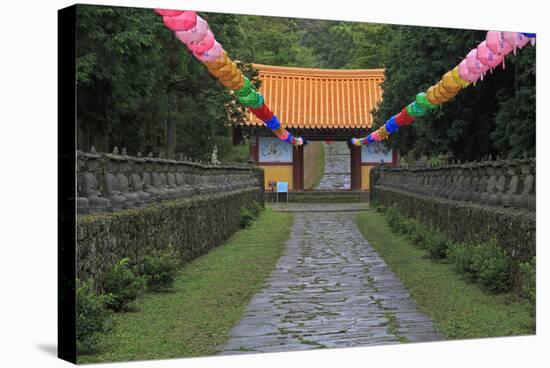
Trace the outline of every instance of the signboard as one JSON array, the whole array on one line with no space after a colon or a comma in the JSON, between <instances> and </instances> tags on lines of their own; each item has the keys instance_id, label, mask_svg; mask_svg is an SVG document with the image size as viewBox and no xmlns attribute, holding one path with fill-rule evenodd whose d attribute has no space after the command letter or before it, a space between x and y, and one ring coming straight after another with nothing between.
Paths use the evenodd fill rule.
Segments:
<instances>
[{"instance_id":1,"label":"signboard","mask_svg":"<svg viewBox=\"0 0 550 368\"><path fill-rule=\"evenodd\" d=\"M364 145L361 148L361 162L364 163L380 164L381 162L388 163L393 163L393 156L391 148L382 142L375 142L370 144Z\"/></svg>"},{"instance_id":2,"label":"signboard","mask_svg":"<svg viewBox=\"0 0 550 368\"><path fill-rule=\"evenodd\" d=\"M259 158L259 162L272 163L292 163L292 145L282 141L276 137L259 137L259 145L258 150Z\"/></svg>"}]
</instances>

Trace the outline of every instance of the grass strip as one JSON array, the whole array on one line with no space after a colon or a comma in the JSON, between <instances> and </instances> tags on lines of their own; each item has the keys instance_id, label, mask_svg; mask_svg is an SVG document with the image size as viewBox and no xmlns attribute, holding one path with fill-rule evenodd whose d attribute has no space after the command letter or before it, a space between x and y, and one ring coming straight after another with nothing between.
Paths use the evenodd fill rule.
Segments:
<instances>
[{"instance_id":1,"label":"grass strip","mask_svg":"<svg viewBox=\"0 0 550 368\"><path fill-rule=\"evenodd\" d=\"M184 266L171 291L160 293L147 293L133 302L131 312L115 314L114 327L111 332L103 336L95 354L78 356L78 363L88 363L172 358L177 357L205 356L216 353L216 347L225 342L232 326L237 323L251 298L261 287L282 254L289 236L293 218L292 213L279 213L266 209L250 227L236 233L226 243Z\"/></svg>"},{"instance_id":2,"label":"grass strip","mask_svg":"<svg viewBox=\"0 0 550 368\"><path fill-rule=\"evenodd\" d=\"M526 335L535 333L535 317L528 302L512 294L497 294L489 292L457 272L453 266L445 261L433 261L427 251L416 246L405 237L392 232L383 215L375 211L368 211L358 214L357 224L363 235L407 288L421 310L432 318L438 330L449 339Z\"/></svg>"}]
</instances>

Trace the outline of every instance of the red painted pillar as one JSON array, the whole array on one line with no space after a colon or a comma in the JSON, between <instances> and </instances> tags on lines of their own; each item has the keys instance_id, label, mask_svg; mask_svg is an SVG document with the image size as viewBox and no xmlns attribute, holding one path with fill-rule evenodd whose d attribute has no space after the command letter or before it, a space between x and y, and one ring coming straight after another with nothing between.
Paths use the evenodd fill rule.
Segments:
<instances>
[{"instance_id":1,"label":"red painted pillar","mask_svg":"<svg viewBox=\"0 0 550 368\"><path fill-rule=\"evenodd\" d=\"M293 146L293 190L304 190L304 146Z\"/></svg>"},{"instance_id":2,"label":"red painted pillar","mask_svg":"<svg viewBox=\"0 0 550 368\"><path fill-rule=\"evenodd\" d=\"M361 147L357 146L350 146L351 172L351 190L361 190Z\"/></svg>"}]
</instances>

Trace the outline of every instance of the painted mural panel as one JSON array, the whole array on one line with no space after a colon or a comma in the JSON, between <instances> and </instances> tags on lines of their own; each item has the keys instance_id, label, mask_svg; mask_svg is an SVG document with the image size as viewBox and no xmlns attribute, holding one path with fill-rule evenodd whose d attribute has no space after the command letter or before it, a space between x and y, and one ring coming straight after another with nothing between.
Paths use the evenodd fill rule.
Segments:
<instances>
[{"instance_id":1,"label":"painted mural panel","mask_svg":"<svg viewBox=\"0 0 550 368\"><path fill-rule=\"evenodd\" d=\"M259 137L259 145L258 149L259 157L259 162L279 163L292 163L292 145L291 145L280 140L276 137Z\"/></svg>"}]
</instances>

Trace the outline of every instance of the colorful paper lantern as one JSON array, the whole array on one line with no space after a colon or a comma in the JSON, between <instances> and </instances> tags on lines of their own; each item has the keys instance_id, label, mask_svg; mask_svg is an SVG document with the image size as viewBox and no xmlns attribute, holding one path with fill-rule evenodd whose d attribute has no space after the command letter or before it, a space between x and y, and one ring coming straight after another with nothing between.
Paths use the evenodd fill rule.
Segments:
<instances>
[{"instance_id":1,"label":"colorful paper lantern","mask_svg":"<svg viewBox=\"0 0 550 368\"><path fill-rule=\"evenodd\" d=\"M222 49L221 55L214 61L210 62L204 62L205 66L210 70L215 70L220 68L226 65L228 57L226 51Z\"/></svg>"},{"instance_id":2,"label":"colorful paper lantern","mask_svg":"<svg viewBox=\"0 0 550 368\"><path fill-rule=\"evenodd\" d=\"M461 78L458 71L458 66L457 66L451 70L451 75L455 82L461 86L463 88L464 88L470 85L470 82L467 81Z\"/></svg>"},{"instance_id":3,"label":"colorful paper lantern","mask_svg":"<svg viewBox=\"0 0 550 368\"><path fill-rule=\"evenodd\" d=\"M529 37L528 37L521 33L517 32L502 32L505 43L506 42L512 46L514 54L515 54L518 48L520 49L524 47L529 41Z\"/></svg>"},{"instance_id":4,"label":"colorful paper lantern","mask_svg":"<svg viewBox=\"0 0 550 368\"><path fill-rule=\"evenodd\" d=\"M194 53L196 53L201 54L210 49L213 47L215 40L214 36L210 29L207 32L206 36L200 41L186 44L187 48Z\"/></svg>"},{"instance_id":5,"label":"colorful paper lantern","mask_svg":"<svg viewBox=\"0 0 550 368\"><path fill-rule=\"evenodd\" d=\"M447 101L456 95L458 91L456 92L451 91L447 91L442 85L442 81L439 81L435 86L435 90L442 96L446 103L446 101Z\"/></svg>"},{"instance_id":6,"label":"colorful paper lantern","mask_svg":"<svg viewBox=\"0 0 550 368\"><path fill-rule=\"evenodd\" d=\"M239 97L243 97L248 95L252 89L251 83L249 79L245 77L244 78L243 86L240 89L235 91L235 95L236 95Z\"/></svg>"},{"instance_id":7,"label":"colorful paper lantern","mask_svg":"<svg viewBox=\"0 0 550 368\"><path fill-rule=\"evenodd\" d=\"M462 89L462 87L459 83L458 84L452 74L451 70L450 72L445 73L442 78L441 80L441 84L444 89L450 92L457 93Z\"/></svg>"},{"instance_id":8,"label":"colorful paper lantern","mask_svg":"<svg viewBox=\"0 0 550 368\"><path fill-rule=\"evenodd\" d=\"M490 68L493 68L500 64L503 60L503 56L498 55L493 52L487 45L485 40L478 45L477 50L477 59L483 64Z\"/></svg>"},{"instance_id":9,"label":"colorful paper lantern","mask_svg":"<svg viewBox=\"0 0 550 368\"><path fill-rule=\"evenodd\" d=\"M173 31L183 31L188 30L192 28L196 25L196 20L197 14L193 11L186 11L176 16L164 16L163 21L166 26Z\"/></svg>"},{"instance_id":10,"label":"colorful paper lantern","mask_svg":"<svg viewBox=\"0 0 550 368\"><path fill-rule=\"evenodd\" d=\"M395 118L393 115L385 124L385 129L389 134L396 132L399 128L398 124L396 123Z\"/></svg>"},{"instance_id":11,"label":"colorful paper lantern","mask_svg":"<svg viewBox=\"0 0 550 368\"><path fill-rule=\"evenodd\" d=\"M505 56L512 51L513 47L508 43L504 39L502 32L494 31L488 31L486 38L486 43L488 48L494 53L498 55Z\"/></svg>"},{"instance_id":12,"label":"colorful paper lantern","mask_svg":"<svg viewBox=\"0 0 550 368\"><path fill-rule=\"evenodd\" d=\"M439 105L443 103L443 96L440 95L436 90L435 86L431 86L426 92L427 98L429 102L435 105Z\"/></svg>"},{"instance_id":13,"label":"colorful paper lantern","mask_svg":"<svg viewBox=\"0 0 550 368\"><path fill-rule=\"evenodd\" d=\"M472 72L468 69L466 59L465 59L459 64L458 69L458 71L460 78L469 82L473 82L477 81L480 77L481 75Z\"/></svg>"},{"instance_id":14,"label":"colorful paper lantern","mask_svg":"<svg viewBox=\"0 0 550 368\"><path fill-rule=\"evenodd\" d=\"M264 103L261 107L257 109L250 107L248 107L249 110L261 120L264 121L270 130L272 130L275 128L272 128L267 124L274 116L273 112L270 110L268 106Z\"/></svg>"},{"instance_id":15,"label":"colorful paper lantern","mask_svg":"<svg viewBox=\"0 0 550 368\"><path fill-rule=\"evenodd\" d=\"M470 72L470 73L479 74L482 76L489 70L489 66L482 64L479 59L478 61L477 53L477 49L473 49L467 54L466 59L466 64Z\"/></svg>"},{"instance_id":16,"label":"colorful paper lantern","mask_svg":"<svg viewBox=\"0 0 550 368\"><path fill-rule=\"evenodd\" d=\"M185 44L188 44L194 42L199 42L206 37L209 28L207 23L202 17L198 16L196 18L196 22L195 26L187 30L176 31L175 35L179 40Z\"/></svg>"},{"instance_id":17,"label":"colorful paper lantern","mask_svg":"<svg viewBox=\"0 0 550 368\"><path fill-rule=\"evenodd\" d=\"M429 109L434 109L438 106L433 104L428 101L427 96L425 92L420 92L422 93L418 93L415 98L416 103L422 108L426 110Z\"/></svg>"},{"instance_id":18,"label":"colorful paper lantern","mask_svg":"<svg viewBox=\"0 0 550 368\"><path fill-rule=\"evenodd\" d=\"M220 44L216 41L214 41L214 44L210 50L208 50L201 54L193 52L194 56L199 60L203 62L213 62L217 60L221 55L223 51L223 50Z\"/></svg>"}]
</instances>

